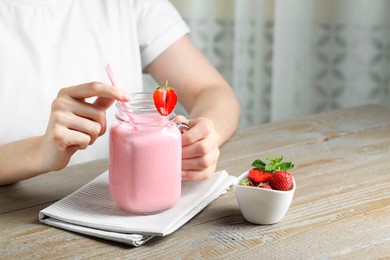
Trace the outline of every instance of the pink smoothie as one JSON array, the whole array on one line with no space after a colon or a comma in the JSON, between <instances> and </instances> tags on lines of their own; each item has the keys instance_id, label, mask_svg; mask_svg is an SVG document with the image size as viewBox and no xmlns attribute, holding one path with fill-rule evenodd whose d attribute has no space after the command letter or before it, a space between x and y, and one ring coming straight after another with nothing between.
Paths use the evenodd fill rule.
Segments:
<instances>
[{"instance_id":1,"label":"pink smoothie","mask_svg":"<svg viewBox=\"0 0 390 260\"><path fill-rule=\"evenodd\" d=\"M118 122L112 126L110 131L109 180L110 192L120 208L135 214L146 214L155 212L170 208L177 202L180 197L181 191L181 134L174 123L169 123L165 126L161 126L138 129L134 129L129 125Z\"/></svg>"}]
</instances>

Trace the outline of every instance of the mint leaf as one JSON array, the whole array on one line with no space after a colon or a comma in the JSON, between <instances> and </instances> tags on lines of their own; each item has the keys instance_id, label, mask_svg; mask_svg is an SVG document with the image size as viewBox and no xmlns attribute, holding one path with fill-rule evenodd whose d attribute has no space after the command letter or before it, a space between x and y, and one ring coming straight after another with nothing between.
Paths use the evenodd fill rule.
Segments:
<instances>
[{"instance_id":1,"label":"mint leaf","mask_svg":"<svg viewBox=\"0 0 390 260\"><path fill-rule=\"evenodd\" d=\"M283 156L279 156L281 157L267 157L267 161L268 159L271 163L272 164L276 166L277 165L283 160Z\"/></svg>"},{"instance_id":2,"label":"mint leaf","mask_svg":"<svg viewBox=\"0 0 390 260\"><path fill-rule=\"evenodd\" d=\"M294 168L295 165L291 162L283 162L285 163L281 163L279 166L280 170L282 171L286 171L290 169Z\"/></svg>"},{"instance_id":3,"label":"mint leaf","mask_svg":"<svg viewBox=\"0 0 390 260\"><path fill-rule=\"evenodd\" d=\"M265 171L272 172L275 170L275 166L272 164L266 164L265 167Z\"/></svg>"},{"instance_id":4,"label":"mint leaf","mask_svg":"<svg viewBox=\"0 0 390 260\"><path fill-rule=\"evenodd\" d=\"M252 165L254 167L268 172L281 171L286 171L292 168L294 168L295 165L291 162L282 162L283 160L283 156L279 156L281 157L267 157L266 159L270 161L269 163L266 163L261 160L258 159L253 162Z\"/></svg>"},{"instance_id":5,"label":"mint leaf","mask_svg":"<svg viewBox=\"0 0 390 260\"><path fill-rule=\"evenodd\" d=\"M261 160L258 159L256 160L252 163L253 168L254 167L262 170L266 169L264 168L266 165L266 163Z\"/></svg>"}]
</instances>

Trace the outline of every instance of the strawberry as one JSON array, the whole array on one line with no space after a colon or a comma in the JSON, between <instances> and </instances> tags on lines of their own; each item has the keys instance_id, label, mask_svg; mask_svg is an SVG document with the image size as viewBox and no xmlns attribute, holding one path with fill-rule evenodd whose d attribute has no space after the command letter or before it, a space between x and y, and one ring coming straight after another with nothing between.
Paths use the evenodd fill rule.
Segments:
<instances>
[{"instance_id":1,"label":"strawberry","mask_svg":"<svg viewBox=\"0 0 390 260\"><path fill-rule=\"evenodd\" d=\"M271 186L270 186L266 183L260 183L257 187L265 189L269 189L272 190Z\"/></svg>"},{"instance_id":2,"label":"strawberry","mask_svg":"<svg viewBox=\"0 0 390 260\"><path fill-rule=\"evenodd\" d=\"M256 186L260 188L279 190L286 191L292 189L293 185L293 179L291 175L287 170L294 168L295 165L291 162L283 162L283 156L278 157L266 157L271 162L267 163L260 160L255 160L252 164L253 168L249 171L249 176L246 184L239 184L249 186ZM248 185L249 182L252 185Z\"/></svg>"},{"instance_id":3,"label":"strawberry","mask_svg":"<svg viewBox=\"0 0 390 260\"><path fill-rule=\"evenodd\" d=\"M285 171L275 171L269 179L269 183L271 187L275 190L279 190L286 191L291 190L293 186L293 180L292 176L289 172Z\"/></svg>"},{"instance_id":4,"label":"strawberry","mask_svg":"<svg viewBox=\"0 0 390 260\"><path fill-rule=\"evenodd\" d=\"M251 181L250 179L246 178L244 179L242 179L240 183L240 185L247 186L255 186Z\"/></svg>"},{"instance_id":5,"label":"strawberry","mask_svg":"<svg viewBox=\"0 0 390 260\"><path fill-rule=\"evenodd\" d=\"M259 184L257 183L267 182L269 178L271 175L271 173L260 169L258 168L254 168L250 170L249 171L249 177L254 183Z\"/></svg>"},{"instance_id":6,"label":"strawberry","mask_svg":"<svg viewBox=\"0 0 390 260\"><path fill-rule=\"evenodd\" d=\"M178 97L175 89L171 87L168 85L168 81L167 80L165 86L159 86L155 91L153 95L153 98L155 106L158 111L162 116L166 116L170 114L174 109L177 103Z\"/></svg>"}]
</instances>

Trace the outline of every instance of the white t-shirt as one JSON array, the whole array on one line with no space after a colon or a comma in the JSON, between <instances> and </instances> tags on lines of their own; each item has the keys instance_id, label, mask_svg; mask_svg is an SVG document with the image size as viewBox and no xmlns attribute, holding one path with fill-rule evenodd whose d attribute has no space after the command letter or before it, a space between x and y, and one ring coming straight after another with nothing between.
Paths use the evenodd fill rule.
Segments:
<instances>
[{"instance_id":1,"label":"white t-shirt","mask_svg":"<svg viewBox=\"0 0 390 260\"><path fill-rule=\"evenodd\" d=\"M182 36L190 31L180 16L168 0L0 0L0 144L33 136L44 134L50 114L51 104L61 88L93 81L110 83L104 69L106 63L111 63L121 87L132 92L142 90L142 70L168 47ZM71 160L71 164L108 157L108 132L86 150L77 152ZM112 106L107 113L108 126L114 121L115 106Z\"/></svg>"}]
</instances>

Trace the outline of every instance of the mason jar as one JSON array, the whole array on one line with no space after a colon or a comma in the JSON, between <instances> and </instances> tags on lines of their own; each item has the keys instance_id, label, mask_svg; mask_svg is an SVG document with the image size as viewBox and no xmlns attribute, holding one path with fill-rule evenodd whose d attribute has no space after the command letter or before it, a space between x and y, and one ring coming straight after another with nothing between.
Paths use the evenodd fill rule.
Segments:
<instances>
[{"instance_id":1,"label":"mason jar","mask_svg":"<svg viewBox=\"0 0 390 260\"><path fill-rule=\"evenodd\" d=\"M110 127L109 157L109 187L111 195L119 207L126 211L136 214L149 214L165 210L173 206L179 200L181 192L181 163L182 159L181 150L181 133L174 121L174 112L167 116L160 115L156 109L152 97L153 93L140 92L134 94L131 102L125 103L116 102L117 113L116 122Z\"/></svg>"}]
</instances>

